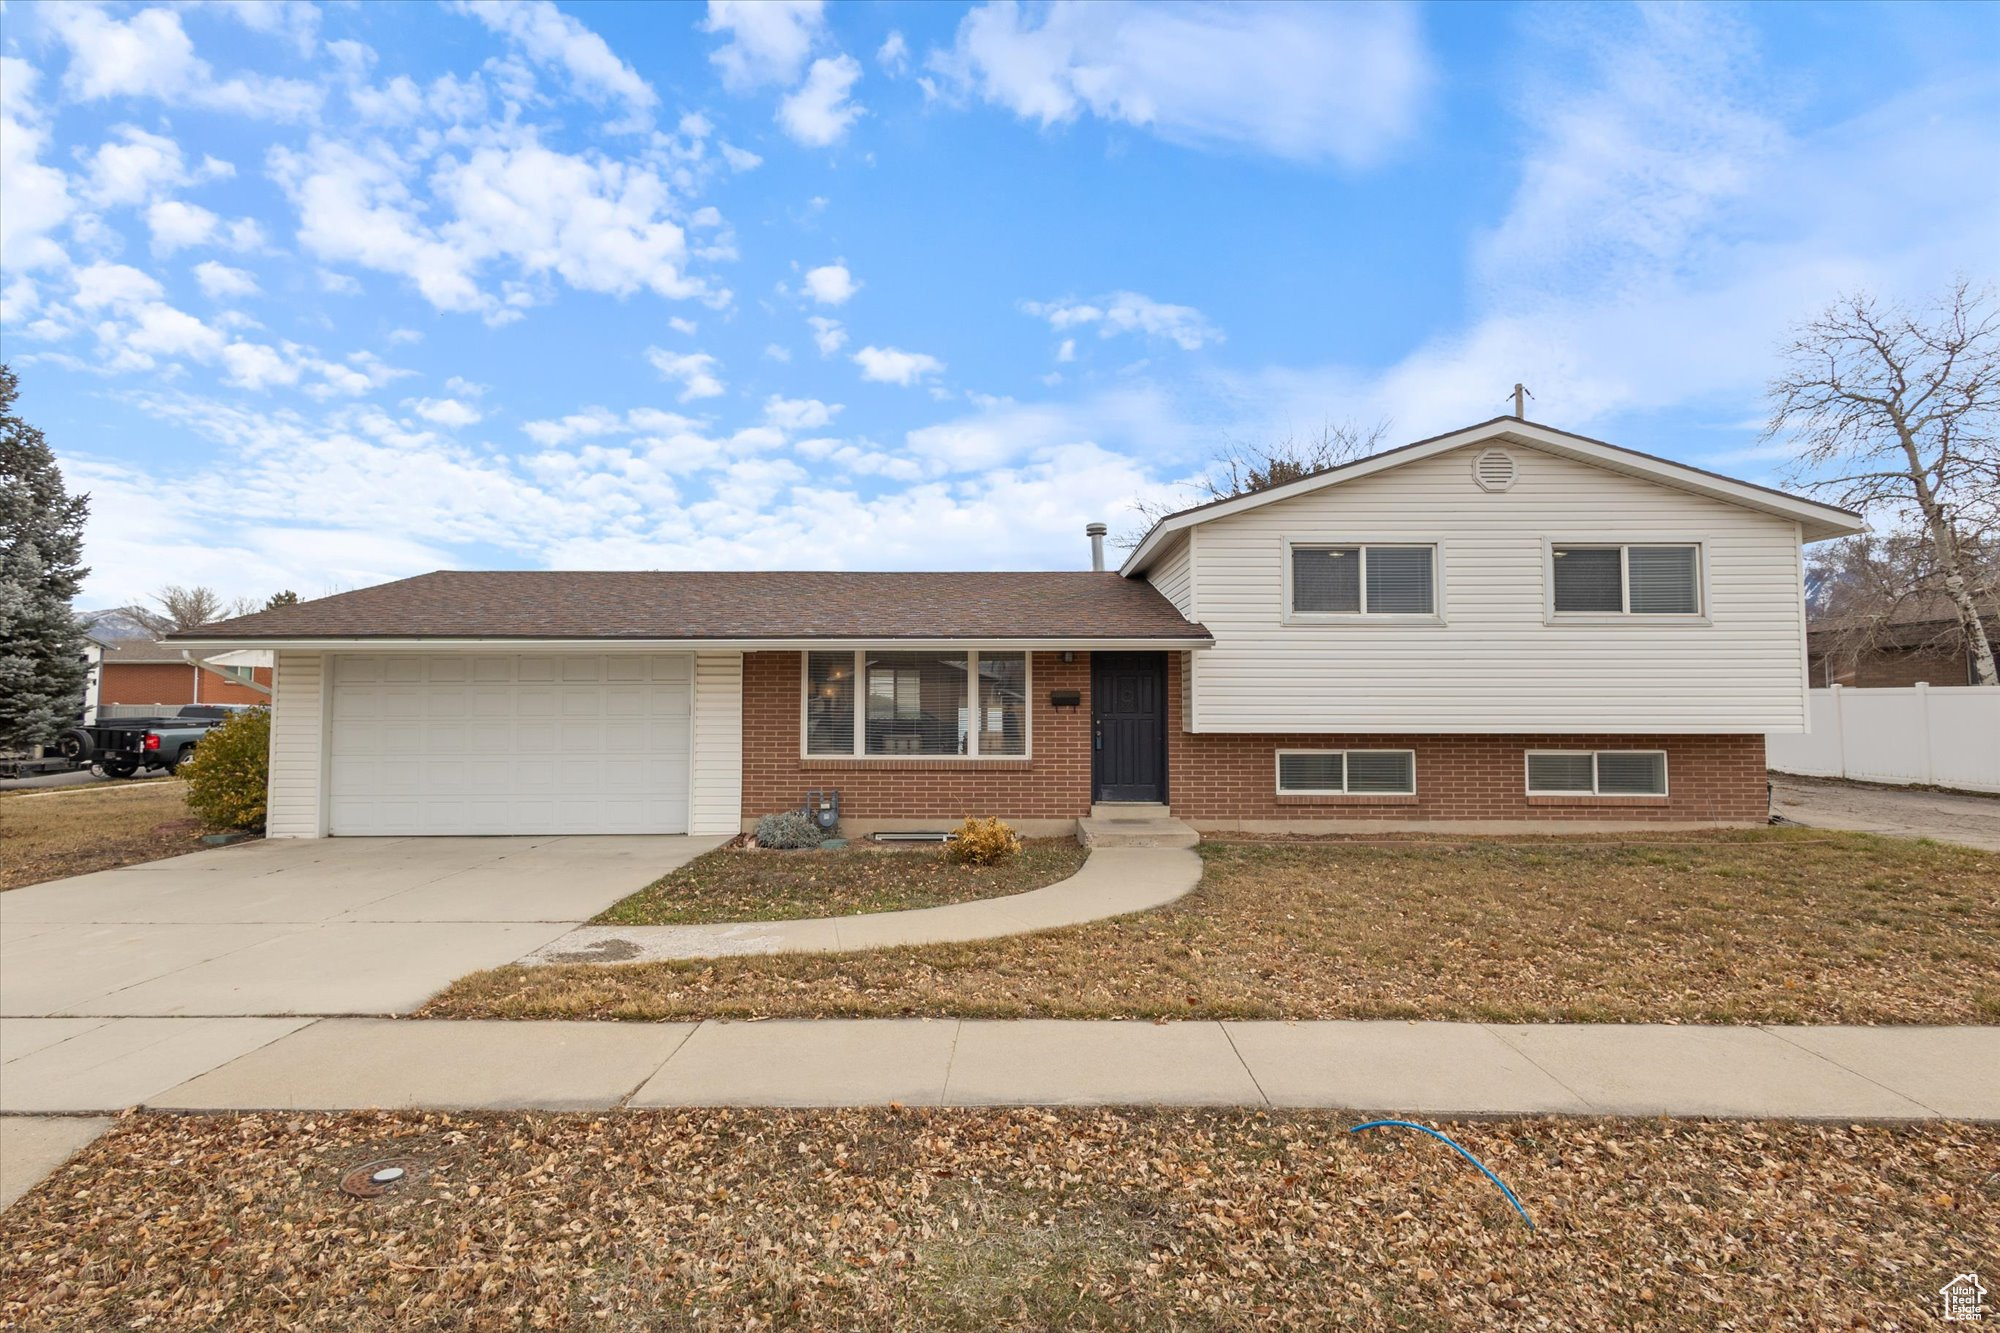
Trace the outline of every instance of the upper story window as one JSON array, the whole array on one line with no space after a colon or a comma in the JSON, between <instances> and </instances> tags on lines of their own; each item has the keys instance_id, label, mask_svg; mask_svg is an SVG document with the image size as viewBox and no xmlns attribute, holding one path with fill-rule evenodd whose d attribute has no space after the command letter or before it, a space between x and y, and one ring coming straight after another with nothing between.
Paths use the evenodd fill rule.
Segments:
<instances>
[{"instance_id":1,"label":"upper story window","mask_svg":"<svg viewBox=\"0 0 2000 1333\"><path fill-rule=\"evenodd\" d=\"M824 757L1026 757L1029 738L1028 655L1018 652L864 650L806 653L803 750L807 756Z\"/></svg>"},{"instance_id":2,"label":"upper story window","mask_svg":"<svg viewBox=\"0 0 2000 1333\"><path fill-rule=\"evenodd\" d=\"M1436 613L1436 547L1429 545L1383 544L1294 544L1290 548L1291 576L1291 614L1298 616L1335 615L1435 617Z\"/></svg>"},{"instance_id":3,"label":"upper story window","mask_svg":"<svg viewBox=\"0 0 2000 1333\"><path fill-rule=\"evenodd\" d=\"M1559 543L1552 546L1553 582L1553 611L1558 615L1696 616L1702 611L1699 547L1694 544L1635 544Z\"/></svg>"}]
</instances>

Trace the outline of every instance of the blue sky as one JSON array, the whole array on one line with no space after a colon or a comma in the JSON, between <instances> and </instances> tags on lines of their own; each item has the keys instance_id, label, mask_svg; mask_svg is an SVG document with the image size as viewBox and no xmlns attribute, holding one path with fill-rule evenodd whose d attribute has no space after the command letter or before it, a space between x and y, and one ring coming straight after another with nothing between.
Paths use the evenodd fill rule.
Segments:
<instances>
[{"instance_id":1,"label":"blue sky","mask_svg":"<svg viewBox=\"0 0 2000 1333\"><path fill-rule=\"evenodd\" d=\"M1394 443L1497 415L1515 379L1530 384L1535 419L1769 483L1783 462L1756 442L1763 386L1785 327L1849 287L1920 298L1958 273L1990 281L2000 230L2000 6L1551 7L350 4L52 5L6 0L0 56L0 331L32 418L94 501L87 605L128 601L168 581L314 595L435 568L1052 568L1082 563L1086 520L1131 528L1134 496L1175 496L1219 444L1385 420Z\"/></svg>"}]
</instances>

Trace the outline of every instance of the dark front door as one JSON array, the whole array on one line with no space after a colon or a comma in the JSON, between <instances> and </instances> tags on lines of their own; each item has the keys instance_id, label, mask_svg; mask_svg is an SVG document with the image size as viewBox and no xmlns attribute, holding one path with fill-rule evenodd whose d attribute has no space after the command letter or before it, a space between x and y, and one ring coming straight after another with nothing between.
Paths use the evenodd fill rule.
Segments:
<instances>
[{"instance_id":1,"label":"dark front door","mask_svg":"<svg viewBox=\"0 0 2000 1333\"><path fill-rule=\"evenodd\" d=\"M1164 802L1166 798L1166 676L1164 653L1097 653L1093 654L1092 685L1094 750L1093 800L1108 802Z\"/></svg>"}]
</instances>

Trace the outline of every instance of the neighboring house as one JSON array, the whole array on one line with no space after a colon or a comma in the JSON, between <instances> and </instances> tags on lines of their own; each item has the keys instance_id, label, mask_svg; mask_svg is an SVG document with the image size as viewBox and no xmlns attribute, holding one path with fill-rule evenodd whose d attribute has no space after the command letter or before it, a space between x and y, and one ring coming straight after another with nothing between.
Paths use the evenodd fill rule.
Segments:
<instances>
[{"instance_id":1,"label":"neighboring house","mask_svg":"<svg viewBox=\"0 0 2000 1333\"><path fill-rule=\"evenodd\" d=\"M1802 544L1859 531L1854 514L1513 418L1503 418L1159 521L1117 573L435 573L223 622L173 639L177 646L276 652L269 832L273 835L736 831L818 789L839 788L848 830L941 827L966 814L1000 815L1035 833L1065 832L1098 801L1162 801L1198 828L1495 830L1577 823L1679 825L1761 822L1766 815L1764 733L1803 731L1808 720Z\"/></svg>"},{"instance_id":2,"label":"neighboring house","mask_svg":"<svg viewBox=\"0 0 2000 1333\"><path fill-rule=\"evenodd\" d=\"M185 648L152 641L128 641L101 645L90 705L100 708L107 705L268 704L272 680L272 667L268 653L230 654L247 660L211 664L205 668L188 661Z\"/></svg>"},{"instance_id":3,"label":"neighboring house","mask_svg":"<svg viewBox=\"0 0 2000 1333\"><path fill-rule=\"evenodd\" d=\"M1813 618L1808 625L1809 677L1813 686L1906 687L1921 683L1940 687L1978 684L1973 652L1957 615L1942 594L1908 598L1884 615ZM2000 647L2000 613L1981 615L1989 641ZM1990 590L1974 604L1992 606L1994 598Z\"/></svg>"}]
</instances>

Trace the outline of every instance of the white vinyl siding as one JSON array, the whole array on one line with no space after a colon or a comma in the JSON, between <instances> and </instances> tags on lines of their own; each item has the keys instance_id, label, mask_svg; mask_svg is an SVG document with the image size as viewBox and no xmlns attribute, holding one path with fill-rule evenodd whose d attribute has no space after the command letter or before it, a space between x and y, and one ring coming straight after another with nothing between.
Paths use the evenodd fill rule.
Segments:
<instances>
[{"instance_id":1,"label":"white vinyl siding","mask_svg":"<svg viewBox=\"0 0 2000 1333\"><path fill-rule=\"evenodd\" d=\"M1667 757L1664 751L1604 751L1529 751L1526 756L1526 792L1531 795L1667 796Z\"/></svg>"},{"instance_id":2,"label":"white vinyl siding","mask_svg":"<svg viewBox=\"0 0 2000 1333\"><path fill-rule=\"evenodd\" d=\"M322 793L324 761L325 699L323 688L326 658L316 653L284 652L275 654L265 836L273 838L310 838L323 836Z\"/></svg>"},{"instance_id":3,"label":"white vinyl siding","mask_svg":"<svg viewBox=\"0 0 2000 1333\"><path fill-rule=\"evenodd\" d=\"M1415 795L1415 760L1413 750L1281 750L1277 752L1277 792L1282 795Z\"/></svg>"},{"instance_id":4,"label":"white vinyl siding","mask_svg":"<svg viewBox=\"0 0 2000 1333\"><path fill-rule=\"evenodd\" d=\"M741 830L743 766L742 733L742 653L731 652L697 653L694 674L691 834L733 834Z\"/></svg>"},{"instance_id":5,"label":"white vinyl siding","mask_svg":"<svg viewBox=\"0 0 2000 1333\"><path fill-rule=\"evenodd\" d=\"M1475 485L1467 450L1456 451L1202 524L1192 575L1200 590L1200 619L1217 641L1197 657L1191 727L1202 732L1605 733L1742 733L1803 730L1805 693L1797 528L1793 521L1514 444L1518 480L1502 494ZM1437 618L1373 619L1366 635L1292 619L1288 607L1288 552L1293 544L1398 545L1436 534ZM1635 617L1571 624L1547 613L1550 546L1615 535L1612 545L1699 545L1707 582L1702 616Z\"/></svg>"},{"instance_id":6,"label":"white vinyl siding","mask_svg":"<svg viewBox=\"0 0 2000 1333\"><path fill-rule=\"evenodd\" d=\"M1200 620L1194 609L1194 590L1192 577L1194 534L1190 533L1175 542L1147 574L1147 581L1190 620Z\"/></svg>"}]
</instances>

